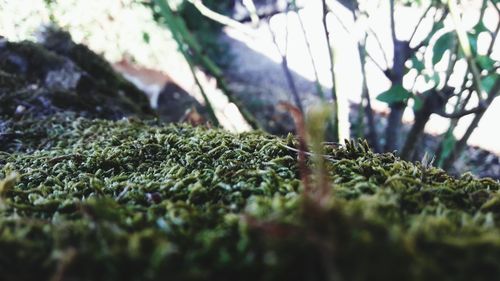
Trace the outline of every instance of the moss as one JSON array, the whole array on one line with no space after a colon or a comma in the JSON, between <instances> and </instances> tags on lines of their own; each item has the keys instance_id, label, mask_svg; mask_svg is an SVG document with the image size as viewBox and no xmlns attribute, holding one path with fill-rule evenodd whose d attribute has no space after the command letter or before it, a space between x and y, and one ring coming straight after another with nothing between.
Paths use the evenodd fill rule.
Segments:
<instances>
[{"instance_id":1,"label":"moss","mask_svg":"<svg viewBox=\"0 0 500 281\"><path fill-rule=\"evenodd\" d=\"M455 179L438 169L423 164L401 161L392 154L373 154L365 143L348 142L344 147L324 146L323 150L327 155L324 165L330 179L326 186L312 185L305 189L300 180L294 137L276 138L259 132L234 135L221 130L179 125L165 125L155 120L142 121L126 115L145 113L129 107L130 99L121 100L114 89L102 92L100 86L83 91L76 89L54 90L30 77L30 73L45 75L49 63L68 59L28 43L20 43L1 59L21 68L13 69L0 61L0 204L0 280L376 280L491 280L500 275L500 184L490 179L474 179L469 173ZM40 58L22 54L23 47L49 54L40 67L36 66ZM23 65L34 66L34 71L23 72ZM311 161L310 167L322 165Z\"/></svg>"},{"instance_id":2,"label":"moss","mask_svg":"<svg viewBox=\"0 0 500 281\"><path fill-rule=\"evenodd\" d=\"M233 280L325 280L333 277L348 280L490 280L500 275L500 245L498 195L499 183L486 179L475 179L468 175L455 179L435 168L401 161L390 154L374 154L363 145L350 144L341 148L326 147L331 184L328 203L320 207L303 195L294 153L285 147L294 145L293 138L281 139L258 133L235 135L219 130L187 127L180 125L165 126L152 121L129 119L119 121L91 120L65 113L55 115L45 120L17 123L17 130L27 134L10 141L0 156L2 185L0 220L0 275L6 280L24 280L58 278L76 280Z\"/></svg>"},{"instance_id":3,"label":"moss","mask_svg":"<svg viewBox=\"0 0 500 281\"><path fill-rule=\"evenodd\" d=\"M155 115L149 104L147 96L120 75L114 72L108 63L84 46L73 43L69 37L67 44L74 47L67 49L68 55L64 53L59 54L39 44L27 41L15 42L3 42L0 48L0 115L12 116L20 104L27 111L22 114L32 116L37 115L41 117L65 110L78 112L85 116L90 118L94 117L116 119L133 114L146 118L150 118Z\"/></svg>"},{"instance_id":4,"label":"moss","mask_svg":"<svg viewBox=\"0 0 500 281\"><path fill-rule=\"evenodd\" d=\"M47 26L42 34L43 42L43 46L49 50L61 56L68 58L84 71L92 75L93 83L97 84L100 89L105 89L112 92L118 93L121 99L126 99L128 106L133 106L137 112L141 111L152 114L152 110L146 97L135 85L124 78L121 74L117 73L107 61L95 53L86 46L82 44L78 44L73 41L69 33L54 26Z\"/></svg>"}]
</instances>

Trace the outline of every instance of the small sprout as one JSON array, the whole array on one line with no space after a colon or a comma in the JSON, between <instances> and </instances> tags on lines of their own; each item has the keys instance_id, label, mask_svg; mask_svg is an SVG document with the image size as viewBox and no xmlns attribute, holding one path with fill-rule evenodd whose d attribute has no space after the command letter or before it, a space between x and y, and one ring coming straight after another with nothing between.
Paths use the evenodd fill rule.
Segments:
<instances>
[{"instance_id":1,"label":"small sprout","mask_svg":"<svg viewBox=\"0 0 500 281\"><path fill-rule=\"evenodd\" d=\"M4 197L7 193L13 189L16 183L17 181L18 183L19 178L18 174L15 172L11 172L13 173L8 174L4 179L0 180L0 197Z\"/></svg>"}]
</instances>

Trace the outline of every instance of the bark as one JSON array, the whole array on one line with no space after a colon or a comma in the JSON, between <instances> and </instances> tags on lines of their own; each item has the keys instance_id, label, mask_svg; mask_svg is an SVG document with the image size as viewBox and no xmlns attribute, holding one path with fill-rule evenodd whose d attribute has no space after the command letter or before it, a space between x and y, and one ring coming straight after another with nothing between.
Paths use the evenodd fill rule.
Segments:
<instances>
[{"instance_id":1,"label":"bark","mask_svg":"<svg viewBox=\"0 0 500 281\"><path fill-rule=\"evenodd\" d=\"M415 150L416 146L424 132L425 126L429 120L432 114L444 111L444 107L453 93L454 88L447 87L439 93L434 90L431 90L423 95L424 101L421 109L415 113L415 121L406 138L406 140L400 154L401 158L408 160L413 160L412 158L415 154Z\"/></svg>"}]
</instances>

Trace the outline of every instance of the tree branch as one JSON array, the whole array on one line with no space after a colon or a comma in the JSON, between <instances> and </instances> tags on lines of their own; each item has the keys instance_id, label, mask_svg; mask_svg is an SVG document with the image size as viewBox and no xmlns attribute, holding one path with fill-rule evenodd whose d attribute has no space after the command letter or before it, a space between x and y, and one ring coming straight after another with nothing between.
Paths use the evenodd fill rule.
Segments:
<instances>
[{"instance_id":1,"label":"tree branch","mask_svg":"<svg viewBox=\"0 0 500 281\"><path fill-rule=\"evenodd\" d=\"M251 29L241 23L226 16L213 11L203 4L202 0L187 0L192 4L193 4L198 11L204 16L208 18L225 26L228 26L237 30L251 37L255 37L255 36Z\"/></svg>"},{"instance_id":2,"label":"tree branch","mask_svg":"<svg viewBox=\"0 0 500 281\"><path fill-rule=\"evenodd\" d=\"M330 61L330 70L331 74L332 86L331 92L333 105L333 125L332 123L334 134L334 141L339 141L339 120L338 116L339 112L338 100L336 90L336 83L334 65L335 65L334 61L334 57L333 48L330 42L330 36L327 21L328 8L325 0L321 0L322 8L322 21L323 29L328 50L329 57Z\"/></svg>"},{"instance_id":3,"label":"tree branch","mask_svg":"<svg viewBox=\"0 0 500 281\"><path fill-rule=\"evenodd\" d=\"M429 6L422 15L416 25L408 41L409 42L411 43L412 39L413 39L417 31L420 26L420 25L432 7L432 4L429 5Z\"/></svg>"},{"instance_id":4,"label":"tree branch","mask_svg":"<svg viewBox=\"0 0 500 281\"><path fill-rule=\"evenodd\" d=\"M417 51L417 50L426 45L427 42L429 41L433 34L434 33L430 32L429 33L426 38L425 38L418 44L414 47L411 48L413 52ZM434 20L433 27L434 29L435 24L444 20L448 14L448 10L445 10L441 16L439 17L441 18L436 18L437 16L437 12L434 16Z\"/></svg>"},{"instance_id":5,"label":"tree branch","mask_svg":"<svg viewBox=\"0 0 500 281\"><path fill-rule=\"evenodd\" d=\"M490 45L487 51L487 56L490 56L493 51L493 48L495 44L496 39L500 31L500 20L497 24L495 31L491 34L492 38ZM492 4L496 10L499 17L500 17L500 10L492 0Z\"/></svg>"},{"instance_id":6,"label":"tree branch","mask_svg":"<svg viewBox=\"0 0 500 281\"><path fill-rule=\"evenodd\" d=\"M457 112L451 113L447 113L443 111L437 112L435 113L443 117L451 119L458 119L468 115L477 113L485 109L486 105L487 104L481 103L480 105L475 108L469 110L465 110Z\"/></svg>"},{"instance_id":7,"label":"tree branch","mask_svg":"<svg viewBox=\"0 0 500 281\"><path fill-rule=\"evenodd\" d=\"M257 13L256 7L253 1L254 0L243 0L242 2L245 7L249 13L251 21L254 27L257 27L259 24L259 17Z\"/></svg>"},{"instance_id":8,"label":"tree branch","mask_svg":"<svg viewBox=\"0 0 500 281\"><path fill-rule=\"evenodd\" d=\"M476 63L473 57L467 35L465 31L461 26L461 24L458 12L458 8L455 0L448 0L448 6L455 26L455 30L457 34L459 43L468 63L470 69L473 76L473 80L478 96L479 100L484 100L483 94L483 90L480 79L481 77Z\"/></svg>"},{"instance_id":9,"label":"tree branch","mask_svg":"<svg viewBox=\"0 0 500 281\"><path fill-rule=\"evenodd\" d=\"M313 69L316 82L316 85L318 94L322 100L325 100L325 96L319 79L319 76L316 64L314 58L309 40L308 41L306 30L301 16L299 12L300 11L295 11L297 15L301 29L303 34L307 49L308 53Z\"/></svg>"},{"instance_id":10,"label":"tree branch","mask_svg":"<svg viewBox=\"0 0 500 281\"><path fill-rule=\"evenodd\" d=\"M443 164L443 168L446 169L450 168L453 163L457 158L463 151L466 145L468 140L479 123L487 109L491 104L496 96L500 93L500 78L498 78L492 88L485 102L485 107L478 111L474 117L466 131L460 140L456 143L454 148L450 155L445 159Z\"/></svg>"},{"instance_id":11,"label":"tree branch","mask_svg":"<svg viewBox=\"0 0 500 281\"><path fill-rule=\"evenodd\" d=\"M395 6L394 0L391 0L389 1L390 5L390 25L391 35L393 42L396 42L397 38L396 39L395 26Z\"/></svg>"},{"instance_id":12,"label":"tree branch","mask_svg":"<svg viewBox=\"0 0 500 281\"><path fill-rule=\"evenodd\" d=\"M386 69L388 69L390 64L386 53L385 52L380 39L377 34L372 30L374 29L369 28L368 30L371 35L372 35L380 50L384 59L384 61L386 65Z\"/></svg>"},{"instance_id":13,"label":"tree branch","mask_svg":"<svg viewBox=\"0 0 500 281\"><path fill-rule=\"evenodd\" d=\"M374 37L381 51L386 64L386 68L383 68L373 57L365 48L366 54L374 63L380 71L386 75L388 79L391 79L389 78L387 69L389 65L389 63L386 55L381 44L381 42L378 37L374 31L370 29L370 31ZM336 13L332 10L331 12L336 19L339 23L346 33L352 33L342 21ZM359 39L357 43L359 44Z\"/></svg>"},{"instance_id":14,"label":"tree branch","mask_svg":"<svg viewBox=\"0 0 500 281\"><path fill-rule=\"evenodd\" d=\"M281 61L281 65L291 92L294 99L295 104L302 114L304 110L295 82L288 65L287 55L288 35L288 26L287 24L285 39L285 50L283 51L280 50L279 45L276 39L276 35L273 31L271 27L270 22L268 22L268 28L271 34L273 42L279 52L282 59Z\"/></svg>"}]
</instances>

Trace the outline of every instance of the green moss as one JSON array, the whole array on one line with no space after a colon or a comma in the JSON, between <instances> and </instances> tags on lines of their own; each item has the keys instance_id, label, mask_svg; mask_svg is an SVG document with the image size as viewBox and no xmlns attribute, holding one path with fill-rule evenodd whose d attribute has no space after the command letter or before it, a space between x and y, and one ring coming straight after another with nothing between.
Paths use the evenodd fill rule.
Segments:
<instances>
[{"instance_id":1,"label":"green moss","mask_svg":"<svg viewBox=\"0 0 500 281\"><path fill-rule=\"evenodd\" d=\"M67 111L79 112L81 116L116 119L133 114L145 118L152 118L155 114L149 105L148 97L120 75L114 72L110 64L84 46L73 42L67 33L55 31L53 36L63 36L61 40L54 40L64 47L49 46L53 49L48 49L41 45L30 41L12 42L3 42L0 48L0 116L14 116L17 109L21 104L23 111L22 115L37 116L45 116L66 110Z\"/></svg>"},{"instance_id":2,"label":"green moss","mask_svg":"<svg viewBox=\"0 0 500 281\"><path fill-rule=\"evenodd\" d=\"M500 238L499 183L488 179L474 179L468 175L455 179L438 169L401 161L390 154L374 154L363 145L349 144L342 148L325 147L329 157L327 164L331 179L330 195L326 205L320 206L303 195L294 153L285 146L294 146L293 138L281 139L258 133L235 135L223 131L181 126L163 126L152 121L144 122L133 119L117 121L91 120L64 113L39 121L16 122L16 131L22 133L8 141L0 155L1 182L0 221L0 275L5 280L26 280L56 278L76 280L325 280L332 278L347 280L491 280L500 275Z\"/></svg>"}]
</instances>

